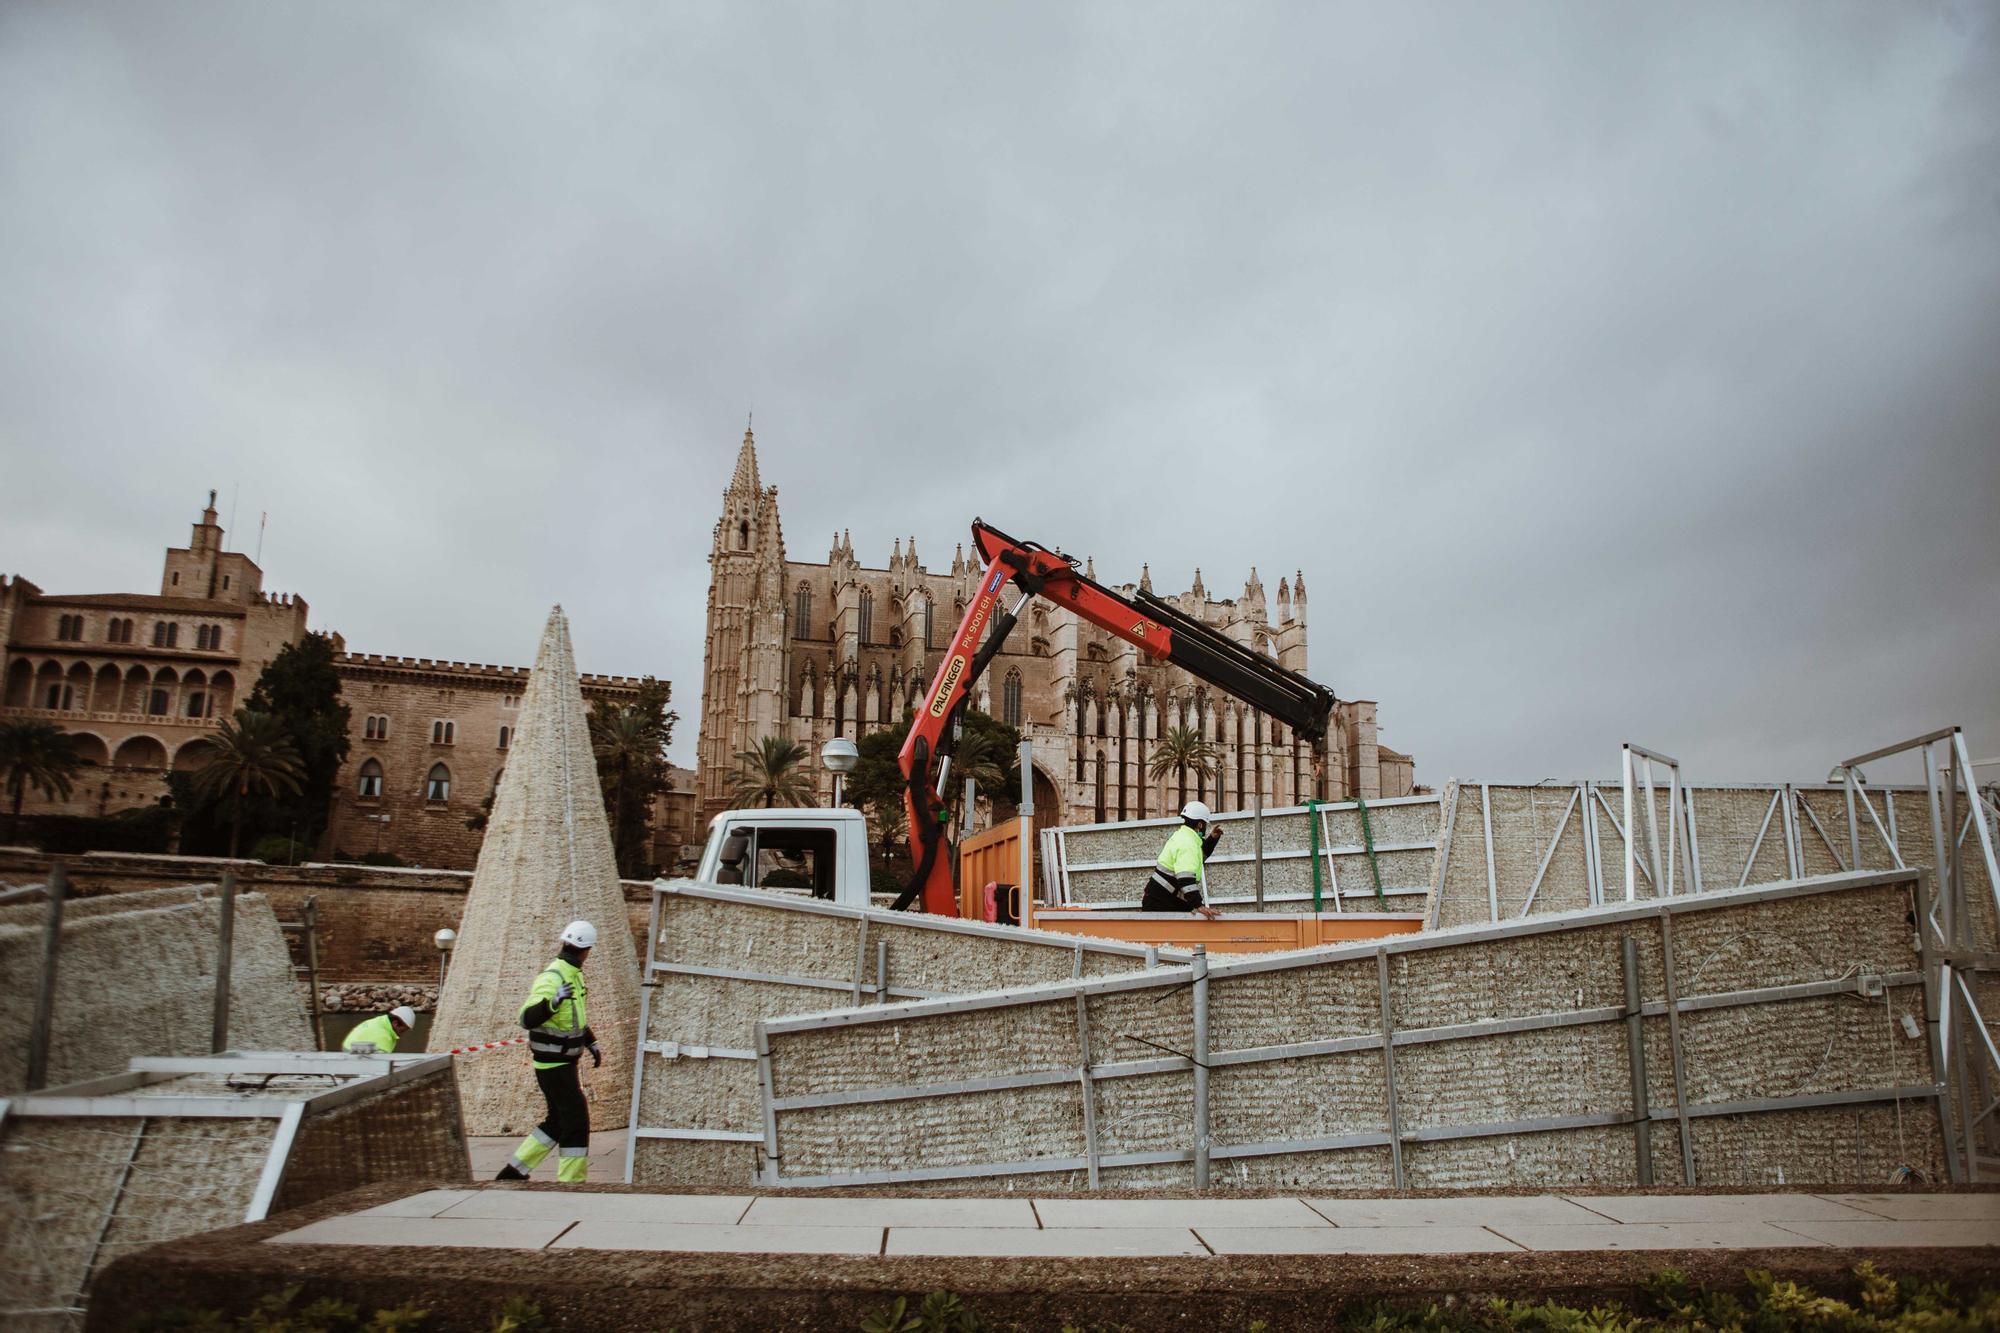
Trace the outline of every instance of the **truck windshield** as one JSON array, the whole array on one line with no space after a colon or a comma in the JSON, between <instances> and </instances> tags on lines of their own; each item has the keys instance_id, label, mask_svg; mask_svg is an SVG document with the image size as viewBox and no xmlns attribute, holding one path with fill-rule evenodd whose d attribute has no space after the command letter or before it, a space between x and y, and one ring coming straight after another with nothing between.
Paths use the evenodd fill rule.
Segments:
<instances>
[{"instance_id":1,"label":"truck windshield","mask_svg":"<svg viewBox=\"0 0 2000 1333\"><path fill-rule=\"evenodd\" d=\"M836 834L833 829L792 827L734 820L722 834L714 880L720 884L778 891L804 892L815 898L831 900L835 897L834 867Z\"/></svg>"}]
</instances>

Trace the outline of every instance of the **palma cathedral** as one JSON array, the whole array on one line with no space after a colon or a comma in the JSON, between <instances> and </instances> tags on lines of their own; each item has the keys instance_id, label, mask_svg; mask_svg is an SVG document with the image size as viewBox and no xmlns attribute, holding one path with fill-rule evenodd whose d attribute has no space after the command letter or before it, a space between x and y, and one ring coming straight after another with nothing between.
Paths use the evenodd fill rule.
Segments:
<instances>
[{"instance_id":1,"label":"palma cathedral","mask_svg":"<svg viewBox=\"0 0 2000 1333\"><path fill-rule=\"evenodd\" d=\"M831 779L818 764L818 748L836 735L853 739L900 722L928 687L981 573L962 545L935 571L925 564L914 537L894 540L886 567L863 566L847 531L835 533L823 562L788 559L775 487L763 484L752 434L746 430L713 535L698 763L703 819L729 806L736 755L770 736L807 745L823 803L831 798ZM1317 774L1308 743L1235 700L1042 599L1035 599L974 690L973 707L1015 727L1033 744L1036 811L1045 824L1152 818L1176 811L1182 799L1179 778L1150 779L1148 759L1158 738L1178 725L1195 729L1216 748L1214 775L1188 774L1186 794L1219 809L1249 808L1260 786L1266 806L1399 796L1411 792L1413 760L1379 744L1376 703L1365 698L1338 702ZM1302 573L1278 581L1274 621L1264 585L1253 567L1238 597L1214 597L1196 569L1192 588L1169 599L1183 611L1303 674L1308 670L1308 598ZM1118 591L1153 590L1148 569Z\"/></svg>"}]
</instances>

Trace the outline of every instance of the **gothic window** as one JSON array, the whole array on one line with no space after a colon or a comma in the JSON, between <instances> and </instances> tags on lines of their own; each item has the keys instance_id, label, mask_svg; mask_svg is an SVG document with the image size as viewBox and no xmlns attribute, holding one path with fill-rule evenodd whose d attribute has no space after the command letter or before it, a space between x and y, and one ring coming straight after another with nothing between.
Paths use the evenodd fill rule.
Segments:
<instances>
[{"instance_id":1,"label":"gothic window","mask_svg":"<svg viewBox=\"0 0 2000 1333\"><path fill-rule=\"evenodd\" d=\"M113 643L130 642L130 621L118 618L114 618L107 623L106 630L106 641Z\"/></svg>"},{"instance_id":2,"label":"gothic window","mask_svg":"<svg viewBox=\"0 0 2000 1333\"><path fill-rule=\"evenodd\" d=\"M795 633L801 636L808 636L812 634L812 618L813 600L811 588L803 581L797 586L794 611Z\"/></svg>"},{"instance_id":3,"label":"gothic window","mask_svg":"<svg viewBox=\"0 0 2000 1333\"><path fill-rule=\"evenodd\" d=\"M1097 753L1095 761L1095 821L1099 823L1106 822L1106 798L1105 787L1107 768L1107 756L1101 748Z\"/></svg>"},{"instance_id":4,"label":"gothic window","mask_svg":"<svg viewBox=\"0 0 2000 1333\"><path fill-rule=\"evenodd\" d=\"M934 646L934 599L927 596L924 600L923 612L922 617L924 646L928 649Z\"/></svg>"},{"instance_id":5,"label":"gothic window","mask_svg":"<svg viewBox=\"0 0 2000 1333\"><path fill-rule=\"evenodd\" d=\"M186 716L192 718L200 718L205 716L207 698L205 692L195 691L187 695Z\"/></svg>"},{"instance_id":6,"label":"gothic window","mask_svg":"<svg viewBox=\"0 0 2000 1333\"><path fill-rule=\"evenodd\" d=\"M455 722L448 720L434 720L432 738L432 745L448 745L455 744Z\"/></svg>"},{"instance_id":7,"label":"gothic window","mask_svg":"<svg viewBox=\"0 0 2000 1333\"><path fill-rule=\"evenodd\" d=\"M170 710L170 703L168 691L156 688L150 692L147 711L150 716L166 716Z\"/></svg>"},{"instance_id":8,"label":"gothic window","mask_svg":"<svg viewBox=\"0 0 2000 1333\"><path fill-rule=\"evenodd\" d=\"M73 705L73 692L71 686L53 682L47 689L45 706L50 711L69 711Z\"/></svg>"},{"instance_id":9,"label":"gothic window","mask_svg":"<svg viewBox=\"0 0 2000 1333\"><path fill-rule=\"evenodd\" d=\"M357 788L357 795L362 798L380 798L383 776L382 766L375 759L368 759L360 767Z\"/></svg>"},{"instance_id":10,"label":"gothic window","mask_svg":"<svg viewBox=\"0 0 2000 1333\"><path fill-rule=\"evenodd\" d=\"M177 622L156 622L154 628L153 647L177 647L178 627Z\"/></svg>"},{"instance_id":11,"label":"gothic window","mask_svg":"<svg viewBox=\"0 0 2000 1333\"><path fill-rule=\"evenodd\" d=\"M874 601L872 591L864 588L860 591L859 603L858 624L859 642L865 645L872 642L872 617Z\"/></svg>"},{"instance_id":12,"label":"gothic window","mask_svg":"<svg viewBox=\"0 0 2000 1333\"><path fill-rule=\"evenodd\" d=\"M426 800L430 802L446 802L449 798L451 779L448 768L442 762L433 766L426 779Z\"/></svg>"},{"instance_id":13,"label":"gothic window","mask_svg":"<svg viewBox=\"0 0 2000 1333\"><path fill-rule=\"evenodd\" d=\"M512 728L504 725L499 728L498 748L504 750L508 748L511 742Z\"/></svg>"},{"instance_id":14,"label":"gothic window","mask_svg":"<svg viewBox=\"0 0 2000 1333\"><path fill-rule=\"evenodd\" d=\"M1018 669L1010 669L1003 685L1002 700L1002 720L1008 725L1018 728L1022 723L1022 681Z\"/></svg>"},{"instance_id":15,"label":"gothic window","mask_svg":"<svg viewBox=\"0 0 2000 1333\"><path fill-rule=\"evenodd\" d=\"M739 523L737 546L739 550L748 549L749 545L750 526L746 520Z\"/></svg>"}]
</instances>

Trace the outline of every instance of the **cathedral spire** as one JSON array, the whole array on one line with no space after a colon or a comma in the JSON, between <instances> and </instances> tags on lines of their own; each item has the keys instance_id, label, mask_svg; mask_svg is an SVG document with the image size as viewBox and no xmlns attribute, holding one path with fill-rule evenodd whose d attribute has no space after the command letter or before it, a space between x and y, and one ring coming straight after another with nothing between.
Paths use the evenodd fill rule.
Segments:
<instances>
[{"instance_id":1,"label":"cathedral spire","mask_svg":"<svg viewBox=\"0 0 2000 1333\"><path fill-rule=\"evenodd\" d=\"M752 431L747 424L730 486L731 491L756 491L760 489L760 481Z\"/></svg>"},{"instance_id":2,"label":"cathedral spire","mask_svg":"<svg viewBox=\"0 0 2000 1333\"><path fill-rule=\"evenodd\" d=\"M1154 590L1150 578L1149 563L1142 563L1142 574L1139 586L1143 591L1150 593Z\"/></svg>"}]
</instances>

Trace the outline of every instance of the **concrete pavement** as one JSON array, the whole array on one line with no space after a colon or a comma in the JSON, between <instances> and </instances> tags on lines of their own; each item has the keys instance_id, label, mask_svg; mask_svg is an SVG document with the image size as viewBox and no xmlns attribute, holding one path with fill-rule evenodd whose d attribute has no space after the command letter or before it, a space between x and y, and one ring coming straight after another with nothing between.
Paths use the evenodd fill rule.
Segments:
<instances>
[{"instance_id":1,"label":"concrete pavement","mask_svg":"<svg viewBox=\"0 0 2000 1333\"><path fill-rule=\"evenodd\" d=\"M688 1253L1042 1257L1381 1254L1437 1255L1545 1251L1920 1247L2000 1247L2000 1194L1860 1193L1594 1196L1589 1194L1398 1199L1198 1198L1094 1199L696 1195L469 1188L432 1190L272 1236L265 1244L615 1250ZM593 1174L603 1181L617 1179L593 1154Z\"/></svg>"}]
</instances>

